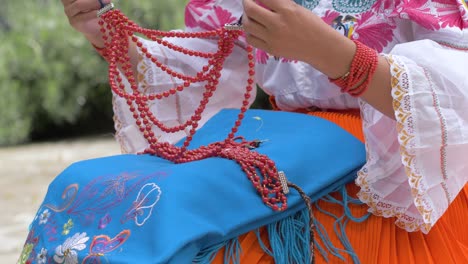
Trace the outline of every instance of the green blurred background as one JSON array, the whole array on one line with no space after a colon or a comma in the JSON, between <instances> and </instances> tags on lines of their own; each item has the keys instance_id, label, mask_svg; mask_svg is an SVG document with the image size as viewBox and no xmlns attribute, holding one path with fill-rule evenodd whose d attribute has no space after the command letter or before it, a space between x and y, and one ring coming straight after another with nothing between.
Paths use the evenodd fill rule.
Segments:
<instances>
[{"instance_id":1,"label":"green blurred background","mask_svg":"<svg viewBox=\"0 0 468 264\"><path fill-rule=\"evenodd\" d=\"M69 24L59 0L40 0L20 1L0 0L0 145L10 145L28 142L80 136L106 132L113 132L111 98L111 93L107 81L107 64L93 49L82 35L75 31ZM133 20L145 27L157 28L166 30L183 27L184 4L189 0L143 0L133 1L119 0L116 4Z\"/></svg>"}]
</instances>

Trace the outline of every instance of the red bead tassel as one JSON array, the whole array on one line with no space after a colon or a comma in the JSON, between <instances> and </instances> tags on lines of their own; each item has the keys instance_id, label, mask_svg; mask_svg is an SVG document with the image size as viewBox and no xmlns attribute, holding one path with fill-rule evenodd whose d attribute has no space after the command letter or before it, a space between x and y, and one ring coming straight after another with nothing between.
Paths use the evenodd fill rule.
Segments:
<instances>
[{"instance_id":1,"label":"red bead tassel","mask_svg":"<svg viewBox=\"0 0 468 264\"><path fill-rule=\"evenodd\" d=\"M362 95L368 88L374 74L377 68L378 62L378 55L376 51L370 48L358 41L354 40L356 47L356 52L353 58L349 72L341 77L334 79L329 78L330 82L334 83L336 85L341 88L341 92L345 92L349 94L354 97L358 97Z\"/></svg>"}]
</instances>

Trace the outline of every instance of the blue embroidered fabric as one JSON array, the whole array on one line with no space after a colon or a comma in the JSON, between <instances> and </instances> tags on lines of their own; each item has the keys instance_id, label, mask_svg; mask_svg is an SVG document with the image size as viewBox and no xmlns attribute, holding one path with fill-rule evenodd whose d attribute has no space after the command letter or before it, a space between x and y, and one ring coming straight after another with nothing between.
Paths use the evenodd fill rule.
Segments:
<instances>
[{"instance_id":1,"label":"blue embroidered fabric","mask_svg":"<svg viewBox=\"0 0 468 264\"><path fill-rule=\"evenodd\" d=\"M274 223L293 215L304 209L305 205L298 194L293 189L288 196L289 209L283 212L276 212L264 205L252 184L234 161L218 158L214 158L183 164L174 164L166 160L148 155L118 155L78 162L67 168L50 184L48 192L32 224L19 263L100 263L191 263L200 251L261 227ZM353 180L357 170L365 163L365 149L362 143L336 125L323 119L302 114L261 110L248 110L238 133L248 140L265 140L256 151L267 155L276 162L278 169L284 171L288 180L298 185L315 200ZM203 126L193 138L192 148L225 139L240 112L229 108L218 113Z\"/></svg>"}]
</instances>

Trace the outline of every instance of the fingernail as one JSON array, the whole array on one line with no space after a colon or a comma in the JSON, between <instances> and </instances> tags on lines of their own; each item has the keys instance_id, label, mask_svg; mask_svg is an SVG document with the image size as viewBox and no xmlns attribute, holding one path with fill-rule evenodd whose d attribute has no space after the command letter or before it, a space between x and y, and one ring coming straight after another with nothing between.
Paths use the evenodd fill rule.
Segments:
<instances>
[{"instance_id":1,"label":"fingernail","mask_svg":"<svg viewBox=\"0 0 468 264\"><path fill-rule=\"evenodd\" d=\"M110 3L112 1L110 0L98 0L101 5L101 7L102 7Z\"/></svg>"}]
</instances>

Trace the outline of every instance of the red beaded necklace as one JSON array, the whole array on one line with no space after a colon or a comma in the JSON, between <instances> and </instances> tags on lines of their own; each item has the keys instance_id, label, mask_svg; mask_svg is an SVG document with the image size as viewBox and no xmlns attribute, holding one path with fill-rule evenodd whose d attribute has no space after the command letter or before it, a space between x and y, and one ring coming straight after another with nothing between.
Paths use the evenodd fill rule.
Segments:
<instances>
[{"instance_id":1,"label":"red beaded necklace","mask_svg":"<svg viewBox=\"0 0 468 264\"><path fill-rule=\"evenodd\" d=\"M265 155L251 150L257 146L258 141L247 141L240 137L235 136L247 110L254 84L255 67L253 49L250 45L246 49L249 62L248 78L245 90L243 103L234 125L224 141L214 143L194 149L188 149L205 108L217 87L225 59L232 53L234 42L243 32L231 24L216 30L201 32L178 32L143 29L110 4L99 12L101 29L106 47L107 59L109 63L109 80L112 90L116 95L125 99L138 127L149 144L148 148L145 152L171 161L175 163L182 163L214 157L226 158L238 163L261 197L264 203L276 211L284 211L287 207L288 184L283 174L278 172L274 162ZM162 100L188 88L194 83L205 82L203 98L191 117L183 124L171 127L165 125L150 111L149 102L157 100ZM128 54L130 41L135 43L140 52L162 71L178 79L183 80L183 84L174 87L161 93L142 94L138 89ZM174 71L159 61L144 47L142 42L133 34L138 33L170 49L190 56L203 58L207 59L207 65L193 77ZM218 39L218 50L212 53L196 51L172 44L163 38L203 38ZM188 128L189 132L181 148L166 142L160 142L152 130L154 125L166 133L174 133ZM123 78L127 79L132 91L126 92Z\"/></svg>"}]
</instances>

